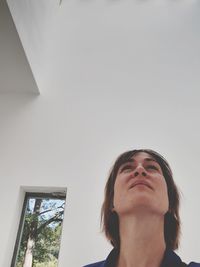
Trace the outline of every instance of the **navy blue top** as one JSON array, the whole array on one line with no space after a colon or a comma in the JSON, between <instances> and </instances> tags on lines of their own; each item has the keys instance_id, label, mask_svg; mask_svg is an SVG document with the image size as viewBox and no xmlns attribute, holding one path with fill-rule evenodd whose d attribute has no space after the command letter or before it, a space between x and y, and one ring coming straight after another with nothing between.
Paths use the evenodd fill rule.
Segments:
<instances>
[{"instance_id":1,"label":"navy blue top","mask_svg":"<svg viewBox=\"0 0 200 267\"><path fill-rule=\"evenodd\" d=\"M183 262L182 261L178 255L172 250L168 249L166 249L164 255L161 265L161 267L183 267L187 266L192 267L200 267L200 264L198 263L192 262L189 264L188 265ZM85 267L115 267L115 264L117 260L118 253L117 253L116 249L113 249L110 253L106 259L106 260L98 262L84 266Z\"/></svg>"}]
</instances>

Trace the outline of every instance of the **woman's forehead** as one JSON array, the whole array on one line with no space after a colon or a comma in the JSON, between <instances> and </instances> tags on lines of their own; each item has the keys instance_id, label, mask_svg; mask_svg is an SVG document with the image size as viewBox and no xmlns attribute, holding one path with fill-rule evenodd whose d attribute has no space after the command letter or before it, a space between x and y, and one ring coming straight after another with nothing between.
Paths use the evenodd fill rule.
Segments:
<instances>
[{"instance_id":1,"label":"woman's forehead","mask_svg":"<svg viewBox=\"0 0 200 267\"><path fill-rule=\"evenodd\" d=\"M155 157L150 154L146 152L137 152L133 155L132 155L131 159L134 160L135 158L150 159L155 160L156 161Z\"/></svg>"},{"instance_id":2,"label":"woman's forehead","mask_svg":"<svg viewBox=\"0 0 200 267\"><path fill-rule=\"evenodd\" d=\"M152 160L156 162L158 162L154 156L146 152L137 152L131 155L127 155L127 157L125 157L121 160L120 164L121 162L120 166L121 165L127 162L134 162L136 158L137 159L142 159L147 161L151 161Z\"/></svg>"}]
</instances>

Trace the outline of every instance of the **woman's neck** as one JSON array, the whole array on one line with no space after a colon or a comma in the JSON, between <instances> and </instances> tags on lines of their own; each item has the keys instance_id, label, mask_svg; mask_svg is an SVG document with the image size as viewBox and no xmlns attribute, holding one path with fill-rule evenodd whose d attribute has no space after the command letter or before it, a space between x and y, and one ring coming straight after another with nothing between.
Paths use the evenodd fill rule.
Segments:
<instances>
[{"instance_id":1,"label":"woman's neck","mask_svg":"<svg viewBox=\"0 0 200 267\"><path fill-rule=\"evenodd\" d=\"M119 224L120 238L120 250L118 260L116 267L160 267L164 254L166 247L164 236L164 217L152 216L153 215L142 217L131 216L127 216L120 220Z\"/></svg>"}]
</instances>

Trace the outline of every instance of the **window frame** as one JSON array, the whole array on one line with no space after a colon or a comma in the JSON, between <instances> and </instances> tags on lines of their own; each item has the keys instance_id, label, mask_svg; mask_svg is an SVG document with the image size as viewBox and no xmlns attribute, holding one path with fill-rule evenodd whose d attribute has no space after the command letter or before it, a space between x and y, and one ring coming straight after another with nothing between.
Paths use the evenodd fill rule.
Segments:
<instances>
[{"instance_id":1,"label":"window frame","mask_svg":"<svg viewBox=\"0 0 200 267\"><path fill-rule=\"evenodd\" d=\"M47 198L56 199L65 200L65 206L66 204L66 190L61 190L63 191L51 192L35 192L37 191L31 192L25 192L23 204L18 227L16 239L14 249L12 258L11 263L11 267L16 267L17 257L20 248L21 236L22 238L24 224L25 218L25 214L27 206L27 202L29 198L40 198L44 199ZM64 210L64 215L65 213L65 208Z\"/></svg>"}]
</instances>

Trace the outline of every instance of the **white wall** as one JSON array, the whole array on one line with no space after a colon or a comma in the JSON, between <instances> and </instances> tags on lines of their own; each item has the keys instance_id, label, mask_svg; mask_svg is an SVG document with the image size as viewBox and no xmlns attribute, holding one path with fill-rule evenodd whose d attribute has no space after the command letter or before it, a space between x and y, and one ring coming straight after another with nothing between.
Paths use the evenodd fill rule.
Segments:
<instances>
[{"instance_id":1,"label":"white wall","mask_svg":"<svg viewBox=\"0 0 200 267\"><path fill-rule=\"evenodd\" d=\"M131 1L127 0L63 1L61 5L52 1L40 1L42 10L47 13L34 13L40 4L35 1L20 1L23 15L20 18L14 0L9 2L17 23L19 32L41 92L40 96L0 96L0 120L1 124L0 143L0 183L2 188L0 198L0 213L6 215L6 219L1 220L1 243L0 266L9 266L11 259L16 236L18 218L20 211L20 186L41 186L68 187L68 193L61 248L59 267L76 267L105 258L111 248L99 232L99 218L104 186L109 168L118 154L128 149L143 147L155 149L166 157L174 170L175 179L183 194L181 210L182 224L182 235L181 246L178 253L186 261L200 261L199 252L200 248L199 231L200 220L199 209L199 196L200 176L199 171L200 149L199 98L200 41L199 22L199 1L186 0L176 1ZM39 35L41 42L39 46Z\"/></svg>"},{"instance_id":2,"label":"white wall","mask_svg":"<svg viewBox=\"0 0 200 267\"><path fill-rule=\"evenodd\" d=\"M0 3L0 93L6 93L10 92L21 93L27 92L26 93L34 94L32 93L38 94L38 89L35 81L30 67L26 57L19 37L13 21L8 7L6 1L7 0L1 0Z\"/></svg>"}]
</instances>

